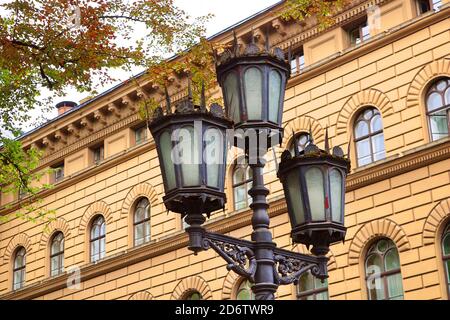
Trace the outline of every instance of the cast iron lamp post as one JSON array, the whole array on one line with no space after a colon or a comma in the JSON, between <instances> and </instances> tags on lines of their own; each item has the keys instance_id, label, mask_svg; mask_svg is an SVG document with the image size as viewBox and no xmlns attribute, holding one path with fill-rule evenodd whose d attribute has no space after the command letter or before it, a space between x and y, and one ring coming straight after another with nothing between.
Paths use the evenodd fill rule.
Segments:
<instances>
[{"instance_id":1,"label":"cast iron lamp post","mask_svg":"<svg viewBox=\"0 0 450 320\"><path fill-rule=\"evenodd\" d=\"M241 51L235 38L234 47L216 58L217 78L223 91L226 115L218 104L206 109L204 94L200 106L194 106L191 98L176 106L174 113L168 98L166 112L159 107L148 124L155 140L165 188L164 204L168 210L182 214L189 225L186 230L189 234L189 249L195 253L212 248L227 262L227 268L254 283L252 289L257 300L272 300L279 285L297 283L302 274L309 271L315 276L323 280L327 278L327 255L330 244L343 240L345 236L344 211L345 180L349 167L349 162L337 146L330 155L327 141L323 151L312 143L300 154L297 149L293 158L288 150L283 153L278 173L284 189L292 231L293 242L312 246L312 256L277 248L269 228L268 204L266 198L269 193L263 182L264 156L270 147L279 142L282 136L281 120L286 82L290 74L290 68L281 49L269 50L268 41L264 51L253 42ZM253 184L249 194L253 200L250 207L253 211L252 221L253 231L250 241L244 240L206 231L202 225L211 213L224 208L226 197L224 192L225 168L227 151L226 130L234 127L233 141L235 146L242 148L253 173Z\"/></svg>"}]
</instances>

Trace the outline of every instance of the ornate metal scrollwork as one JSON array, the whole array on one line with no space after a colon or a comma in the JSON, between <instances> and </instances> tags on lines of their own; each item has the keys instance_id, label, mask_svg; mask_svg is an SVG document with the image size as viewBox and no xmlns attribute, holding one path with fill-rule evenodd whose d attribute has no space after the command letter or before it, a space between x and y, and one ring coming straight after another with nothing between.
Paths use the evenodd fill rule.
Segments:
<instances>
[{"instance_id":1,"label":"ornate metal scrollwork","mask_svg":"<svg viewBox=\"0 0 450 320\"><path fill-rule=\"evenodd\" d=\"M232 270L239 275L244 277L253 283L256 270L256 259L253 250L249 247L227 242L226 238L222 239L215 239L207 237L204 238L204 250L211 248L217 252L227 263L227 269Z\"/></svg>"},{"instance_id":2,"label":"ornate metal scrollwork","mask_svg":"<svg viewBox=\"0 0 450 320\"><path fill-rule=\"evenodd\" d=\"M293 283L297 285L300 277L306 272L310 270L313 275L321 279L327 278L327 257L317 257L315 261L311 261L305 260L300 257L287 256L280 254L274 256L275 261L274 272L275 279L279 285L284 285Z\"/></svg>"}]
</instances>

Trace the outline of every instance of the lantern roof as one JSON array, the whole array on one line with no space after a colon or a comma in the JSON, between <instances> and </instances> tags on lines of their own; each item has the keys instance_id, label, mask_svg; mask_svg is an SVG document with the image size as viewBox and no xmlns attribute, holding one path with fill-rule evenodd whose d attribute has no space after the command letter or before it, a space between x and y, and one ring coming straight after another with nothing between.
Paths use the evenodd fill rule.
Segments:
<instances>
[{"instance_id":1,"label":"lantern roof","mask_svg":"<svg viewBox=\"0 0 450 320\"><path fill-rule=\"evenodd\" d=\"M221 68L230 64L234 61L238 59L247 58L263 58L272 60L280 63L285 65L285 66L289 73L290 71L289 63L285 60L285 52L279 47L270 48L269 37L266 32L266 37L265 46L262 48L255 43L253 31L251 40L252 39L250 43L242 47L238 42L237 37L235 32L232 33L234 38L232 46L229 48L224 49L224 51L219 54L216 49L214 52L216 64L216 69L221 69ZM290 61L291 49L289 49L289 55L288 59Z\"/></svg>"}]
</instances>

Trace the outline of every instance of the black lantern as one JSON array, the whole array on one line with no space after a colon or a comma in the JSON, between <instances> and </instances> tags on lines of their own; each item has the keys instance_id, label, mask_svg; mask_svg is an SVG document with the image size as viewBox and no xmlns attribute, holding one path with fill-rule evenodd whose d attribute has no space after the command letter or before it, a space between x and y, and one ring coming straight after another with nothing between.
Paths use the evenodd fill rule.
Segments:
<instances>
[{"instance_id":1,"label":"black lantern","mask_svg":"<svg viewBox=\"0 0 450 320\"><path fill-rule=\"evenodd\" d=\"M183 215L194 213L200 217L204 212L208 215L212 212L223 208L226 201L224 189L226 158L226 130L231 127L232 122L225 118L222 108L218 105L212 105L208 111L205 106L194 106L190 98L177 106L175 112L171 113L169 100L166 115L161 108L157 108L153 118L148 125L156 144L164 184L165 194L163 200L167 209Z\"/></svg>"},{"instance_id":2,"label":"black lantern","mask_svg":"<svg viewBox=\"0 0 450 320\"><path fill-rule=\"evenodd\" d=\"M218 81L222 89L227 116L234 121L236 132L241 129L244 134L248 129L261 132L276 133L281 138L282 129L281 125L286 84L290 74L290 66L285 60L283 51L279 48L270 50L267 38L265 48L261 50L253 41L243 50L240 49L235 35L234 48L225 50L216 60L216 69Z\"/></svg>"},{"instance_id":3,"label":"black lantern","mask_svg":"<svg viewBox=\"0 0 450 320\"><path fill-rule=\"evenodd\" d=\"M350 168L350 161L344 157L341 147L334 147L332 153L329 152L328 143L326 142L326 151L322 150L312 143L306 147L304 151L300 152L296 149L294 157L288 150L284 151L279 168L278 175L283 185L285 197L287 201L288 211L292 228L291 235L293 242L313 246L311 251L316 255L324 255L328 253L330 244L344 240L346 229L344 225L345 181Z\"/></svg>"}]
</instances>

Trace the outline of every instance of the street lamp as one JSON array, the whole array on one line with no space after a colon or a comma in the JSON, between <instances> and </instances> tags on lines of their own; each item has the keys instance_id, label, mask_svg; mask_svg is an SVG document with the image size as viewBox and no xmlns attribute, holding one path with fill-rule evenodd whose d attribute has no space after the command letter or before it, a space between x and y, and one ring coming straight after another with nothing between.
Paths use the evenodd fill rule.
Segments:
<instances>
[{"instance_id":1,"label":"street lamp","mask_svg":"<svg viewBox=\"0 0 450 320\"><path fill-rule=\"evenodd\" d=\"M225 116L219 106L213 105L207 111L203 89L201 106L194 106L190 93L188 99L177 106L174 114L167 93L166 113L159 107L148 124L155 141L162 170L165 193L163 200L167 209L182 214L189 226L186 230L189 235L189 248L196 254L201 250L214 249L227 263L227 268L254 283L252 289L257 300L273 300L279 285L297 283L302 274L309 271L322 280L327 278L327 254L330 244L344 239L345 229L343 222L344 208L345 180L349 165L340 148L335 147L330 155L327 140L324 152L312 144L300 155L297 149L295 157L291 157L289 150L283 153L278 175L283 184L291 222L293 241L313 246L312 255L301 254L278 248L272 239L269 223L267 196L270 192L264 185L263 172L267 150L282 138L281 127L285 89L290 70L281 49L270 50L267 38L265 49L261 50L253 41L242 51L235 37L234 46L216 57L217 78L222 89L225 103ZM253 211L252 222L253 232L250 241L206 231L202 225L211 212L223 208L226 198L224 193L227 135L225 131L235 125L233 142L236 147L242 148L253 173L253 184L248 194L253 198L250 207ZM211 158L220 161L211 168L206 160ZM214 135L209 134L209 130L214 131Z\"/></svg>"},{"instance_id":2,"label":"street lamp","mask_svg":"<svg viewBox=\"0 0 450 320\"><path fill-rule=\"evenodd\" d=\"M336 146L331 154L328 145L328 134L326 134L325 150L321 150L312 142L301 153L296 147L294 158L288 150L284 151L281 157L281 162L279 166L278 176L282 182L292 229L291 236L294 243L302 243L308 247L312 245L312 253L321 257L328 253L330 244L344 240L346 231L344 224L345 185L346 176L350 168L350 161L344 158L342 149Z\"/></svg>"}]
</instances>

